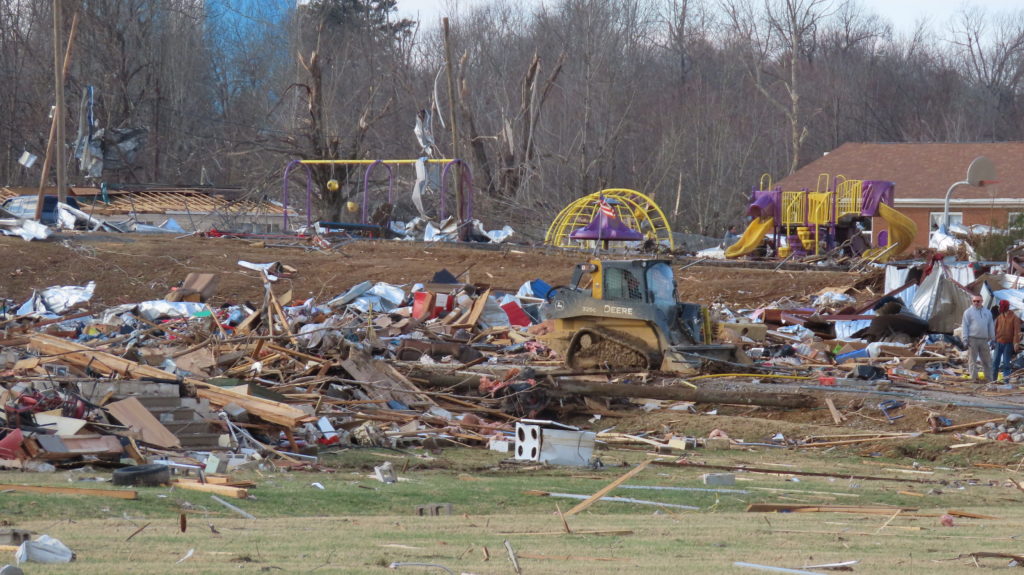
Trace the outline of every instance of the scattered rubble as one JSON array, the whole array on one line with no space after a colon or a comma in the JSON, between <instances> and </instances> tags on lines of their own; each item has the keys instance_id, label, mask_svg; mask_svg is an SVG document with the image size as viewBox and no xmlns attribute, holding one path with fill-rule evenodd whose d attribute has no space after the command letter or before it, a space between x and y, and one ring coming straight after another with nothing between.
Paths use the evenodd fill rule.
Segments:
<instances>
[{"instance_id":1,"label":"scattered rubble","mask_svg":"<svg viewBox=\"0 0 1024 575\"><path fill-rule=\"evenodd\" d=\"M218 297L221 274L191 273L162 298L109 306L93 303L96 284L45 287L6 308L0 324L0 378L3 382L4 434L0 441L0 466L42 472L95 461L132 465L115 471L113 485L129 487L168 483L229 498L244 498L255 485L230 479L232 469L269 465L284 469L321 469L320 452L352 446L413 447L475 446L505 452L514 461L585 466L599 462L595 450L612 445L672 454L696 449L813 448L883 444L950 432L958 450L985 442L1024 442L1024 416L1012 397L1018 391L1024 358L1014 357L1009 376L966 382L964 348L958 336L958 319L974 293L1024 310L1018 277L934 258L916 266L889 265L848 285L822 289L808 297L784 297L752 307L721 300L704 311L706 345L727 346L736 356L674 363L670 372L646 366L574 366L553 342L558 329L551 317L552 283L538 277L511 291L469 281L444 269L418 283L390 284L367 276L342 293L296 299L289 285L305 271L289 263L237 261L240 268L257 272L264 296L255 302ZM712 415L722 405L755 409L821 410L838 427L854 417L891 430L827 435L779 433L747 438L727 428L700 433L623 433L602 425L581 428L564 422L581 416L594 423L628 413L675 412L689 416ZM982 397L994 416L978 421L957 420L950 406L978 404ZM403 480L385 463L374 471L382 484ZM722 485L727 474L708 474L708 484ZM105 491L131 498L132 490Z\"/></svg>"}]
</instances>

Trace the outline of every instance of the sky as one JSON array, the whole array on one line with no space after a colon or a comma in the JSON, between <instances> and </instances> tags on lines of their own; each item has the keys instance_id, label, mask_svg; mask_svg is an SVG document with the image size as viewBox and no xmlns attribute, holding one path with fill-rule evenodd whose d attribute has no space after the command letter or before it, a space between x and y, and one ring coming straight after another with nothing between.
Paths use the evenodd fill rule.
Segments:
<instances>
[{"instance_id":1,"label":"sky","mask_svg":"<svg viewBox=\"0 0 1024 575\"><path fill-rule=\"evenodd\" d=\"M965 0L859 0L861 5L892 22L898 34L911 32L918 20L928 17L935 32L943 30L952 16L965 4ZM398 15L416 17L426 24L438 21L444 16L445 6L450 3L465 7L471 6L476 3L483 3L488 0L453 0L449 2L442 0L398 0ZM1020 0L974 0L966 4L983 7L990 14L1024 9L1024 3ZM523 0L529 2L535 2L539 0Z\"/></svg>"}]
</instances>

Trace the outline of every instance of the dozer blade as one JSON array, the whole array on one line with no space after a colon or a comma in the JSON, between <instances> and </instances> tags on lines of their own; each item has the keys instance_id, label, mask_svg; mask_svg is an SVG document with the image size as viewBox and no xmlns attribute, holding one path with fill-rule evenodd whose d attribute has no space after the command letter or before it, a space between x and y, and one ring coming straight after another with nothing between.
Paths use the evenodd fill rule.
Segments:
<instances>
[{"instance_id":1,"label":"dozer blade","mask_svg":"<svg viewBox=\"0 0 1024 575\"><path fill-rule=\"evenodd\" d=\"M669 349L662 367L663 371L683 371L697 369L708 363L723 362L730 364L738 364L743 365L752 363L749 358L733 344L696 344L694 345L678 345Z\"/></svg>"},{"instance_id":2,"label":"dozer blade","mask_svg":"<svg viewBox=\"0 0 1024 575\"><path fill-rule=\"evenodd\" d=\"M660 369L662 357L660 352L642 339L629 334L613 330L592 327L577 330L571 338L566 356L566 365L574 370L597 369Z\"/></svg>"}]
</instances>

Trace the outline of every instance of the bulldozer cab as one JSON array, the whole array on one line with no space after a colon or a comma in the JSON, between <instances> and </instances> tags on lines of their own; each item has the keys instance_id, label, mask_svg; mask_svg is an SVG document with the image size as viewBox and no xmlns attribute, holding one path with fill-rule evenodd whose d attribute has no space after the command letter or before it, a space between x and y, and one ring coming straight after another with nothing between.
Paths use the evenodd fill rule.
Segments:
<instances>
[{"instance_id":1,"label":"bulldozer cab","mask_svg":"<svg viewBox=\"0 0 1024 575\"><path fill-rule=\"evenodd\" d=\"M676 293L674 275L668 261L656 260L603 261L595 259L589 262L576 265L572 280L572 288L578 290L590 289L590 296L599 300L615 300L641 302L658 306L673 306L676 301Z\"/></svg>"},{"instance_id":2,"label":"bulldozer cab","mask_svg":"<svg viewBox=\"0 0 1024 575\"><path fill-rule=\"evenodd\" d=\"M589 287L590 297L604 301L610 300L648 304L657 310L658 322L669 332L665 335L672 344L710 341L704 331L703 308L696 304L678 303L674 273L668 260L614 260L602 261L594 258L588 262L579 264L575 268L572 281L572 289L585 292Z\"/></svg>"}]
</instances>

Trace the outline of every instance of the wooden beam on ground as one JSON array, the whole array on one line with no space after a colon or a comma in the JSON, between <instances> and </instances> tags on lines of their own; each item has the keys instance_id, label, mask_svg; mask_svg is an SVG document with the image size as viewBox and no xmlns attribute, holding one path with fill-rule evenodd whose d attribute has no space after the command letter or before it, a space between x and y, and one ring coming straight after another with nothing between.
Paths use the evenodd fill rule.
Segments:
<instances>
[{"instance_id":1,"label":"wooden beam on ground","mask_svg":"<svg viewBox=\"0 0 1024 575\"><path fill-rule=\"evenodd\" d=\"M244 499L248 497L248 493L247 489L225 485L221 485L206 483L201 483L197 480L183 478L173 479L171 484L175 487L190 490L211 493L223 496L240 499Z\"/></svg>"},{"instance_id":2,"label":"wooden beam on ground","mask_svg":"<svg viewBox=\"0 0 1024 575\"><path fill-rule=\"evenodd\" d=\"M645 469L651 462L651 460L647 460L633 468L631 470L574 507L565 513L564 516L571 516L584 510L603 497L620 485Z\"/></svg>"},{"instance_id":3,"label":"wooden beam on ground","mask_svg":"<svg viewBox=\"0 0 1024 575\"><path fill-rule=\"evenodd\" d=\"M75 495L112 498L133 500L138 499L138 495L136 491L132 490L118 490L62 487L50 486L35 486L11 484L0 484L0 491L5 491L9 490L22 492L46 494Z\"/></svg>"},{"instance_id":4,"label":"wooden beam on ground","mask_svg":"<svg viewBox=\"0 0 1024 575\"><path fill-rule=\"evenodd\" d=\"M712 465L681 460L673 462L652 461L655 465L670 466L680 466L729 471L738 471L777 475L785 475L834 478L841 479L909 482L927 484L939 484L940 480L928 479L921 479L902 477L888 477L868 476L837 473L810 472L806 471L758 468L741 465L729 466Z\"/></svg>"},{"instance_id":5,"label":"wooden beam on ground","mask_svg":"<svg viewBox=\"0 0 1024 575\"><path fill-rule=\"evenodd\" d=\"M866 514L873 514L890 516L897 512L910 512L917 511L917 508L906 508L880 505L869 506L825 505L803 504L768 503L750 504L745 511L750 512L792 512L796 513L823 512Z\"/></svg>"},{"instance_id":6,"label":"wooden beam on ground","mask_svg":"<svg viewBox=\"0 0 1024 575\"><path fill-rule=\"evenodd\" d=\"M845 421L845 417L836 407L832 399L826 397L825 402L836 425L841 425Z\"/></svg>"},{"instance_id":7,"label":"wooden beam on ground","mask_svg":"<svg viewBox=\"0 0 1024 575\"><path fill-rule=\"evenodd\" d=\"M939 433L947 431L952 431L972 428L984 425L988 423L998 423L1003 422L1005 418L999 417L1001 418L996 418L961 424L943 427L936 430L927 429L921 432Z\"/></svg>"},{"instance_id":8,"label":"wooden beam on ground","mask_svg":"<svg viewBox=\"0 0 1024 575\"><path fill-rule=\"evenodd\" d=\"M908 434L896 436L889 435L872 437L855 439L814 443L807 443L794 446L796 448L807 448L828 447L846 445L898 439L907 439L921 436L919 433L908 433Z\"/></svg>"},{"instance_id":9,"label":"wooden beam on ground","mask_svg":"<svg viewBox=\"0 0 1024 575\"><path fill-rule=\"evenodd\" d=\"M956 510L947 510L947 514L955 517L966 518L983 519L996 520L1000 517L978 514L964 511Z\"/></svg>"}]
</instances>

